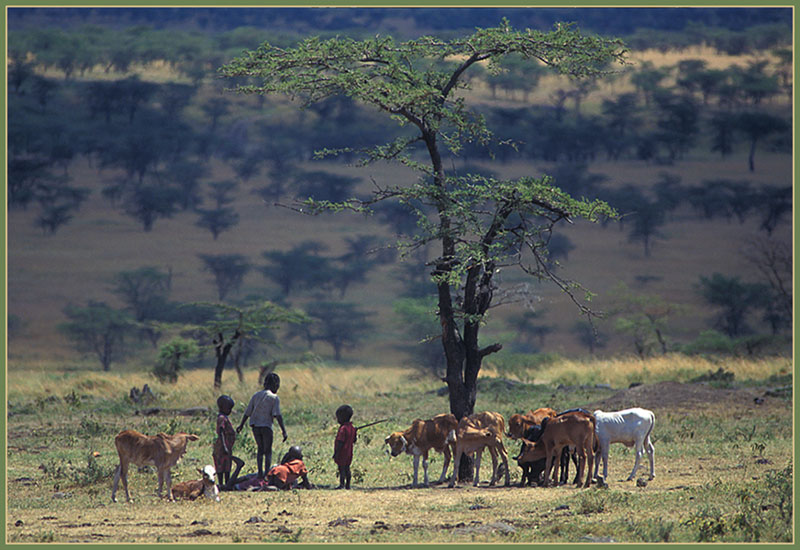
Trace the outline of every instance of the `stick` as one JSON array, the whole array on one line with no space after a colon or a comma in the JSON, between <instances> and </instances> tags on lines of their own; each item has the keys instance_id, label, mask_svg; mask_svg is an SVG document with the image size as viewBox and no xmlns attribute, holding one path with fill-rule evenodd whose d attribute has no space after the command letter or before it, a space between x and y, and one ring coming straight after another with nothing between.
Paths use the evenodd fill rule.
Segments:
<instances>
[{"instance_id":1,"label":"stick","mask_svg":"<svg viewBox=\"0 0 800 550\"><path fill-rule=\"evenodd\" d=\"M374 425L380 423L387 422L385 421L391 420L387 418L387 419L378 420L361 426L356 427L355 430L357 430Z\"/></svg>"}]
</instances>

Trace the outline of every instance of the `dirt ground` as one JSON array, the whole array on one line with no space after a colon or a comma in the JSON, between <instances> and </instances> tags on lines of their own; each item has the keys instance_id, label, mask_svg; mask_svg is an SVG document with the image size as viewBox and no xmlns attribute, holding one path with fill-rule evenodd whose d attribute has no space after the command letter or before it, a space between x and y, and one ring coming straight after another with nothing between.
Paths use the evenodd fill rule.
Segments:
<instances>
[{"instance_id":1,"label":"dirt ground","mask_svg":"<svg viewBox=\"0 0 800 550\"><path fill-rule=\"evenodd\" d=\"M759 388L735 389L719 389L703 383L688 384L668 381L657 383L637 386L623 390L605 399L590 404L592 409L617 410L636 406L651 409L655 411L667 409L673 412L678 412L682 409L690 410L707 409L726 409L762 411L786 407L786 401L769 393L776 391Z\"/></svg>"}]
</instances>

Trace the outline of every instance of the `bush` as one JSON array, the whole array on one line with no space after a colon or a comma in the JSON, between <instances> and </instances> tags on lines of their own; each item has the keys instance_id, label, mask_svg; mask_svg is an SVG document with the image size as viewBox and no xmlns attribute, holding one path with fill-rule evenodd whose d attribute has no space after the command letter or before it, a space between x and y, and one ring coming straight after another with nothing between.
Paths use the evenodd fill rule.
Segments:
<instances>
[{"instance_id":1,"label":"bush","mask_svg":"<svg viewBox=\"0 0 800 550\"><path fill-rule=\"evenodd\" d=\"M199 354L199 349L196 343L192 341L179 338L175 338L161 348L158 361L154 368L153 373L160 381L165 382L176 383L178 379L179 371L182 370L183 362L189 357Z\"/></svg>"}]
</instances>

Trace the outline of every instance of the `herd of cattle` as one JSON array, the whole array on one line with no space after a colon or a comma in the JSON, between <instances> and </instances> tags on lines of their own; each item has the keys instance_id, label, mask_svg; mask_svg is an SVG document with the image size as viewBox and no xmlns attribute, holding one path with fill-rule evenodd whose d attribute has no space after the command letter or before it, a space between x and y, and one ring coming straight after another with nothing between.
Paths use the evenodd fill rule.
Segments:
<instances>
[{"instance_id":1,"label":"herd of cattle","mask_svg":"<svg viewBox=\"0 0 800 550\"><path fill-rule=\"evenodd\" d=\"M444 464L438 483L444 483L452 457L454 464L449 486L454 487L457 481L461 457L465 454L474 456L473 485L478 485L482 451L488 448L493 467L490 485L496 484L500 476L498 457L502 460L506 486L510 485L507 453L503 443L504 435L513 440L521 440L522 446L516 459L523 472L521 485L549 486L551 471L555 468L554 479L566 484L570 457L576 465L577 473L573 483L579 486L584 478L583 487L588 487L593 477L602 483L607 479L609 446L613 442L635 447L635 464L628 480L635 478L643 453L648 453L650 469L649 478L654 479L654 448L650 438L654 425L654 414L647 409L633 408L615 412L596 411L592 413L582 409L574 409L560 413L550 408L540 408L524 415L516 414L509 419L509 429L506 434L504 416L495 412L482 412L457 420L453 414L441 414L427 420L416 419L408 429L390 434L385 440L392 457L407 453L413 456L413 487L417 487L419 461L421 456L424 473L424 485L428 485L428 455L431 450L444 454ZM156 466L159 497L165 483L169 500L175 497L193 499L202 496L219 501L214 468L210 465L199 471L202 479L183 482L172 486L170 470L185 453L188 442L198 440L198 435L183 433L148 436L132 430L125 430L116 436L115 443L119 459L112 486L112 501L116 501L116 493L121 479L126 498L130 502L127 475L130 464ZM600 458L603 462L603 476L597 477Z\"/></svg>"},{"instance_id":2,"label":"herd of cattle","mask_svg":"<svg viewBox=\"0 0 800 550\"><path fill-rule=\"evenodd\" d=\"M555 469L554 479L567 482L569 459L573 460L577 469L574 484L588 488L593 478L603 483L607 478L609 445L613 442L635 447L635 464L628 480L635 478L643 453L647 453L650 466L649 480L654 478L654 448L650 438L654 425L654 414L647 409L633 408L615 412L596 411L592 413L582 409L574 409L560 413L550 408L540 408L525 414L515 414L509 420L509 431L505 433L505 420L501 414L494 412L482 412L457 420L453 414L440 414L428 420L416 419L406 431L391 433L385 440L393 457L405 453L413 456L413 486L418 487L418 459L422 458L425 485L429 484L427 468L429 451L434 450L444 455L444 465L438 484L445 481L452 456L456 458L449 486L454 487L457 480L461 456L465 454L474 456L473 485L478 485L482 451L487 448L492 458L493 469L489 485L495 485L500 475L498 456L502 461L505 474L505 484L509 486L508 456L503 443L503 435L522 442L520 452L516 459L523 472L521 486L535 484L549 486L551 471ZM598 477L600 458L603 462L603 477Z\"/></svg>"}]
</instances>

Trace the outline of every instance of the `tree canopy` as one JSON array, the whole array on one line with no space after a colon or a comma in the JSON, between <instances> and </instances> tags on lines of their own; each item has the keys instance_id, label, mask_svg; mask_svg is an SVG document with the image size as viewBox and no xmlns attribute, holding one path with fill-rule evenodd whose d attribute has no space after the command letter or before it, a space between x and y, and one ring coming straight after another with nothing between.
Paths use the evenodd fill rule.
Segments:
<instances>
[{"instance_id":1,"label":"tree canopy","mask_svg":"<svg viewBox=\"0 0 800 550\"><path fill-rule=\"evenodd\" d=\"M459 417L473 413L482 358L501 349L500 343L481 347L477 335L493 300L495 274L503 265L515 265L535 276L552 280L570 295L585 313L590 310L573 295L576 285L559 277L547 267L547 243L554 224L574 218L597 220L616 213L603 201L576 200L555 186L548 176L520 178L506 182L477 174L448 173L442 153L458 154L469 141L487 145L493 137L483 118L467 105L468 71L486 64L490 73L499 69L502 58L512 54L537 61L573 78L598 77L610 71L611 63L625 64L626 49L620 40L583 35L570 24L557 24L550 32L514 30L506 19L496 27L476 30L472 35L447 41L430 36L403 42L380 36L365 40L307 38L291 49L267 44L244 54L219 70L224 77L248 77L251 83L236 86L237 92L255 94L285 94L308 105L341 95L381 110L403 127L412 129L389 143L358 151L364 164L384 159L399 162L421 173L417 182L389 188L377 185L372 198L333 202L311 198L305 203L313 212L347 209L363 211L382 201L398 201L416 213L418 231L406 245L411 248L438 241L442 253L430 263L437 292L451 411ZM321 156L354 151L347 147L319 152Z\"/></svg>"}]
</instances>

